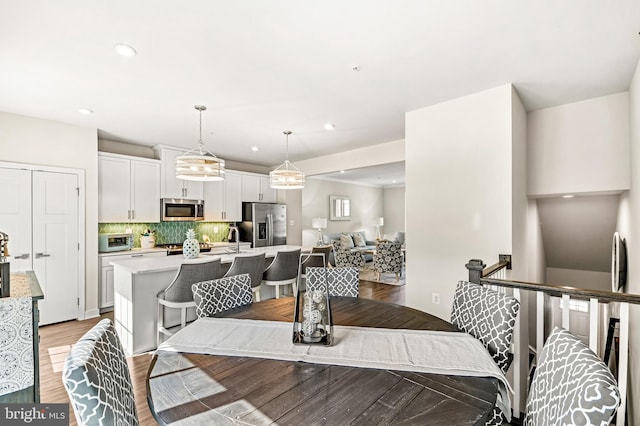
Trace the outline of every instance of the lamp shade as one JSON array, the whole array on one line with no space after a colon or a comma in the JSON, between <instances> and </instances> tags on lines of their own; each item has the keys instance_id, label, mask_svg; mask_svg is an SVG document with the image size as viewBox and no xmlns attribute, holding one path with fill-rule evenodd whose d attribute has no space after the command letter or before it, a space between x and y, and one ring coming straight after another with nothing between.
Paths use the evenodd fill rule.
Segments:
<instances>
[{"instance_id":1,"label":"lamp shade","mask_svg":"<svg viewBox=\"0 0 640 426\"><path fill-rule=\"evenodd\" d=\"M318 217L316 218L312 218L312 228L317 229L323 229L327 228L327 218Z\"/></svg>"}]
</instances>

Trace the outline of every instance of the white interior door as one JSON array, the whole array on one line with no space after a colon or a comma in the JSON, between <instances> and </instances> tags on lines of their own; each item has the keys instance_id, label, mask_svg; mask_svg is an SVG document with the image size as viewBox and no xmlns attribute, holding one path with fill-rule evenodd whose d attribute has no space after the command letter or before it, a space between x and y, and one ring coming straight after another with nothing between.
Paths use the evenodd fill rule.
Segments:
<instances>
[{"instance_id":1,"label":"white interior door","mask_svg":"<svg viewBox=\"0 0 640 426\"><path fill-rule=\"evenodd\" d=\"M31 170L0 168L0 190L3 198L0 204L0 231L5 232L9 238L10 267L12 272L20 272L32 270L32 253L31 202Z\"/></svg>"},{"instance_id":2,"label":"white interior door","mask_svg":"<svg viewBox=\"0 0 640 426\"><path fill-rule=\"evenodd\" d=\"M39 303L40 311L40 324L48 324L78 318L79 302L79 246L78 223L78 175L62 173L33 171L33 267L44 294L44 300Z\"/></svg>"}]
</instances>

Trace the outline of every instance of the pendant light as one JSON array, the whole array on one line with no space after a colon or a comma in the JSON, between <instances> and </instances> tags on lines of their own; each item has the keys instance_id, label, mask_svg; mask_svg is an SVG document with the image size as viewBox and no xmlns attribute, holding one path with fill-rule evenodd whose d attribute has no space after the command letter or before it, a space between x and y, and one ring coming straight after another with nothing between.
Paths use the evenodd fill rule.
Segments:
<instances>
[{"instance_id":1,"label":"pendant light","mask_svg":"<svg viewBox=\"0 0 640 426\"><path fill-rule=\"evenodd\" d=\"M282 132L286 135L286 158L283 164L274 170L270 172L270 187L274 189L299 189L304 188L305 182L305 174L291 163L288 158L288 141L289 135L293 132L289 131Z\"/></svg>"},{"instance_id":2,"label":"pendant light","mask_svg":"<svg viewBox=\"0 0 640 426\"><path fill-rule=\"evenodd\" d=\"M200 137L197 146L181 155L176 158L176 167L175 165L176 178L185 180L198 181L217 181L224 180L225 170L225 161L217 157L205 148L202 138L202 111L206 110L206 106L200 105L195 105L194 108L199 111L200 117Z\"/></svg>"}]
</instances>

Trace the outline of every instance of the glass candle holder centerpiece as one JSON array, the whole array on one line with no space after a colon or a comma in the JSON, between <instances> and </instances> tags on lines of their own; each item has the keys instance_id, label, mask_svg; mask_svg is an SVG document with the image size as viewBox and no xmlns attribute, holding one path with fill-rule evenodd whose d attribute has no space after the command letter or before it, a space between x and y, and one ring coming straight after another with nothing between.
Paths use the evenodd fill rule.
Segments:
<instances>
[{"instance_id":1,"label":"glass candle holder centerpiece","mask_svg":"<svg viewBox=\"0 0 640 426\"><path fill-rule=\"evenodd\" d=\"M330 346L333 342L333 326L331 318L331 314L330 303L326 285L322 288L305 291L301 291L299 285L296 297L296 302L294 316L293 344L318 344Z\"/></svg>"}]
</instances>

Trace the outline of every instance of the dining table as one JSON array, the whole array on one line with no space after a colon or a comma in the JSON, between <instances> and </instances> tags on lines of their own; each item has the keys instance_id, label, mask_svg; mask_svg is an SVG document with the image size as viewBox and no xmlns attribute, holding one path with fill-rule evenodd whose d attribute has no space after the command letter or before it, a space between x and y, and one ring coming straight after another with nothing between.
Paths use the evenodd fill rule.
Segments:
<instances>
[{"instance_id":1,"label":"dining table","mask_svg":"<svg viewBox=\"0 0 640 426\"><path fill-rule=\"evenodd\" d=\"M478 377L359 367L240 356L227 356L157 350L153 356L147 375L147 401L150 409L158 424L190 424L297 425L310 424L343 425L401 424L406 425L462 425L485 424L496 404L498 380L492 377ZM409 307L365 298L331 297L330 302L332 319L335 325L389 329L426 330L460 333L457 327L437 317ZM221 313L216 316L227 318L289 322L293 333L294 297L286 297L258 302Z\"/></svg>"}]
</instances>

